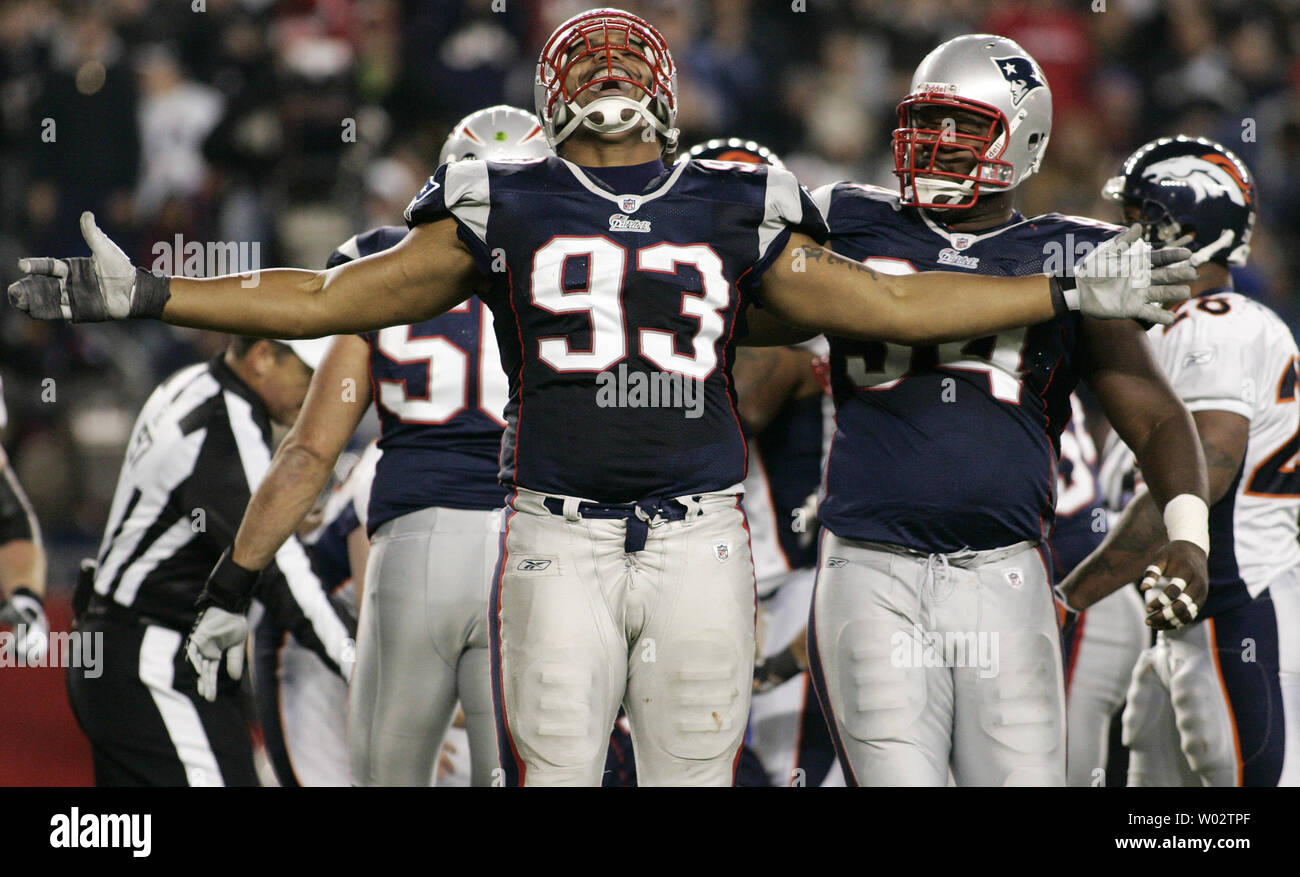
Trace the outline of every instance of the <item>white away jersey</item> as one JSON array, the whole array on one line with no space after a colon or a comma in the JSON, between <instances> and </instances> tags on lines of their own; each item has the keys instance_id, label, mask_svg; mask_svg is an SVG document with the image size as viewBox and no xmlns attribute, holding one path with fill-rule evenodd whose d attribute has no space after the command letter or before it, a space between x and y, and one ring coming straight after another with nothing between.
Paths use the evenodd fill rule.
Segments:
<instances>
[{"instance_id":1,"label":"white away jersey","mask_svg":"<svg viewBox=\"0 0 1300 877\"><path fill-rule=\"evenodd\" d=\"M1204 295L1178 306L1175 324L1151 328L1149 335L1153 348L1173 387L1190 411L1225 410L1249 419L1250 427L1244 463L1229 493L1211 508L1210 596L1205 614L1212 615L1254 598L1283 571L1300 566L1300 545L1297 541L1297 517L1300 513L1300 472L1296 471L1300 440L1300 401L1297 397L1300 353L1288 327L1267 307L1233 291Z\"/></svg>"}]
</instances>

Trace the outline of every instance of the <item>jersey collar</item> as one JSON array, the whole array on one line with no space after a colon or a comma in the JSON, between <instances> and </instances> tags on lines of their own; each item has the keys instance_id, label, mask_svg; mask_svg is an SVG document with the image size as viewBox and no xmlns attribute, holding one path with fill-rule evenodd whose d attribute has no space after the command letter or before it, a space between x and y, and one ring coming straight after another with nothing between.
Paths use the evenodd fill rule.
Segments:
<instances>
[{"instance_id":1,"label":"jersey collar","mask_svg":"<svg viewBox=\"0 0 1300 877\"><path fill-rule=\"evenodd\" d=\"M560 158L580 184L593 193L618 205L623 213L631 214L643 204L667 193L675 183L689 162L677 163L661 184L648 194L635 193L615 194L598 181L592 179L577 165L565 159Z\"/></svg>"},{"instance_id":2,"label":"jersey collar","mask_svg":"<svg viewBox=\"0 0 1300 877\"><path fill-rule=\"evenodd\" d=\"M1028 221L1019 211L1014 211L1008 221L1002 225L979 232L962 232L954 231L930 216L927 210L916 208L925 224L937 235L946 239L952 248L959 251L967 249L977 242L997 236Z\"/></svg>"}]
</instances>

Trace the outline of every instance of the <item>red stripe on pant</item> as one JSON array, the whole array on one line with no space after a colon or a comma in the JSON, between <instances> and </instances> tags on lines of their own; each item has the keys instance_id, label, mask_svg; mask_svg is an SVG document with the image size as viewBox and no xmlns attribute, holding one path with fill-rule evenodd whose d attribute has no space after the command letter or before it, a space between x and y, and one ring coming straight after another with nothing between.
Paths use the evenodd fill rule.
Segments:
<instances>
[{"instance_id":1,"label":"red stripe on pant","mask_svg":"<svg viewBox=\"0 0 1300 877\"><path fill-rule=\"evenodd\" d=\"M502 583L508 557L507 543L510 521L516 513L512 508L514 498L513 494L501 537L497 568L494 576L490 608L489 628L491 643L491 666L494 715L497 731L499 760L506 772L507 785L524 786L527 766L519 755L509 727L504 694L504 661L500 625ZM513 771L506 765L513 765Z\"/></svg>"}]
</instances>

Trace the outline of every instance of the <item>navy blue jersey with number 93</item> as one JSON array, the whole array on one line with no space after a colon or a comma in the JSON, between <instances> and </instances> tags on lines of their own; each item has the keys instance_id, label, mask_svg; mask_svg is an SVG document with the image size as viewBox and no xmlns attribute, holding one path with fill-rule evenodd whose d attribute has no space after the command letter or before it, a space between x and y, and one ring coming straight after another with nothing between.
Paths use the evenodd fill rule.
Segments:
<instances>
[{"instance_id":1,"label":"navy blue jersey with number 93","mask_svg":"<svg viewBox=\"0 0 1300 877\"><path fill-rule=\"evenodd\" d=\"M510 387L499 472L505 484L612 503L725 490L744 479L745 450L729 375L735 344L744 333L743 314L764 271L783 249L792 228L824 241L825 225L809 195L788 172L757 165L696 161L678 163L635 192L617 192L562 158L463 162L441 166L406 210L410 227L451 217L490 285L481 295L494 314L498 344Z\"/></svg>"}]
</instances>

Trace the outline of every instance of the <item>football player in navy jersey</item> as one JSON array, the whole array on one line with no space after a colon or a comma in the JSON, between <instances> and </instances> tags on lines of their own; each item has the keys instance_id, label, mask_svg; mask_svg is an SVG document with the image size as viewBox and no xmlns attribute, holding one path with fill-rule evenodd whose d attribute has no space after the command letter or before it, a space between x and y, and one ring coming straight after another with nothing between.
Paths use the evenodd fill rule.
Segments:
<instances>
[{"instance_id":1,"label":"football player in navy jersey","mask_svg":"<svg viewBox=\"0 0 1300 877\"><path fill-rule=\"evenodd\" d=\"M1203 583L1206 576L1206 472L1191 419L1155 364L1138 324L1066 314L998 334L977 332L940 345L905 345L831 337L831 365L838 416L819 515L825 529L809 634L811 663L849 783L868 785L946 785L950 770L958 785L1065 784L1065 691L1051 573L1044 542L1052 533L1061 429L1071 417L1070 392L1081 377L1089 383L1115 427L1137 451L1170 527L1170 538L1151 559L1170 576ZM894 146L899 192L844 182L818 190L834 250L885 272L913 276L954 267L970 276L952 281L954 292L978 275L1022 276L1063 269L1122 229L1058 213L1026 218L1014 208L1015 188L1038 168L1051 131L1051 92L1039 66L1019 45L1007 38L978 34L958 37L935 48L915 70L910 94L900 103Z\"/></svg>"},{"instance_id":2,"label":"football player in navy jersey","mask_svg":"<svg viewBox=\"0 0 1300 877\"><path fill-rule=\"evenodd\" d=\"M925 345L1040 323L1075 308L1097 316L1166 318L1158 302L1184 294L1185 252L1149 249L1133 230L1087 257L1090 269L1079 278L1015 277L890 276L824 249L825 226L818 209L790 173L762 166L692 161L665 168L661 156L676 147L676 70L667 46L650 23L620 10L599 8L562 23L544 46L537 67L535 105L557 158L502 162L464 161L441 166L407 208L408 236L388 250L324 271L276 269L223 278L164 278L136 269L85 213L82 231L93 244L91 259L26 259L9 301L39 318L83 321L146 316L195 327L292 337L373 330L433 318L478 292L491 310L509 387L499 473L512 495L491 602L493 699L507 783L597 785L618 703L627 705L642 784L730 784L748 707L754 630L754 577L738 494L746 455L728 376L733 352L757 304L780 321L848 337ZM209 663L244 635L233 618L255 575L243 553L225 558L210 580L192 643Z\"/></svg>"}]
</instances>

